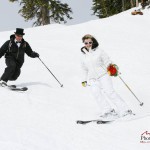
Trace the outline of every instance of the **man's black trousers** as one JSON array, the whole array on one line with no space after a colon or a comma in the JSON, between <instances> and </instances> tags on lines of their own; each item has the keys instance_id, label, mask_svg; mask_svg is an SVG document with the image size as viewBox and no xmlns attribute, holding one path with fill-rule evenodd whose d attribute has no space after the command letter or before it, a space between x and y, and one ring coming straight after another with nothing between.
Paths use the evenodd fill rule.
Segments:
<instances>
[{"instance_id":1,"label":"man's black trousers","mask_svg":"<svg viewBox=\"0 0 150 150\"><path fill-rule=\"evenodd\" d=\"M21 72L19 65L17 65L17 62L14 58L10 57L11 58L6 58L6 63L7 67L6 67L4 72L1 78L1 80L2 80L6 82L9 80L16 80L19 76Z\"/></svg>"}]
</instances>

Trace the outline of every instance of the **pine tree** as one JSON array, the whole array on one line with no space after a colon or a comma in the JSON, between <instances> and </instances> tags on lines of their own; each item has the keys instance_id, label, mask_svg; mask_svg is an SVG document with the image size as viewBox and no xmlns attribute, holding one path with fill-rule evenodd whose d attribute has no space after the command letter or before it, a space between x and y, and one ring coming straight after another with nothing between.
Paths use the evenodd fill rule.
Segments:
<instances>
[{"instance_id":1,"label":"pine tree","mask_svg":"<svg viewBox=\"0 0 150 150\"><path fill-rule=\"evenodd\" d=\"M108 17L107 10L105 3L105 0L93 0L93 5L92 10L94 11L93 14L95 14L97 17L102 18Z\"/></svg>"},{"instance_id":2,"label":"pine tree","mask_svg":"<svg viewBox=\"0 0 150 150\"><path fill-rule=\"evenodd\" d=\"M122 11L122 5L121 0L93 0L93 5L92 9L94 12L94 14L100 18L103 18L111 16L118 13Z\"/></svg>"},{"instance_id":3,"label":"pine tree","mask_svg":"<svg viewBox=\"0 0 150 150\"><path fill-rule=\"evenodd\" d=\"M19 11L19 12L25 19L25 21L32 20L32 19L36 19L36 21L34 23L35 26L45 25L49 24L53 22L58 23L64 22L65 23L67 22L66 19L72 19L72 17L70 15L72 12L71 8L66 3L62 3L58 0L8 0L11 2L20 2L20 4L22 7Z\"/></svg>"},{"instance_id":4,"label":"pine tree","mask_svg":"<svg viewBox=\"0 0 150 150\"><path fill-rule=\"evenodd\" d=\"M123 11L131 8L133 4L133 0L93 0L93 4L92 11L93 9L93 14L100 18L103 18L111 16L115 14L117 14Z\"/></svg>"}]
</instances>

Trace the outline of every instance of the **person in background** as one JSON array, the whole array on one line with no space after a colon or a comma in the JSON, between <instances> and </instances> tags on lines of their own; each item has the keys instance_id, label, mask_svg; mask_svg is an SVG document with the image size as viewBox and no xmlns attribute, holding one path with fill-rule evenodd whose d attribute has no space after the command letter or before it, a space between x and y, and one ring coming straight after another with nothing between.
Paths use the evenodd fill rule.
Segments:
<instances>
[{"instance_id":1,"label":"person in background","mask_svg":"<svg viewBox=\"0 0 150 150\"><path fill-rule=\"evenodd\" d=\"M149 4L148 0L141 0L141 3L142 9L146 9L144 8Z\"/></svg>"},{"instance_id":2,"label":"person in background","mask_svg":"<svg viewBox=\"0 0 150 150\"><path fill-rule=\"evenodd\" d=\"M81 58L82 78L82 86L85 87L89 85L90 90L94 98L97 102L99 107L100 113L100 117L103 119L110 120L129 115L133 114L125 102L116 92L113 87L112 81L110 76L116 76L117 74L117 66L113 64L112 63L112 62L108 56L103 50L99 48L99 43L92 35L88 34L84 36L83 35L82 41L84 45L81 49Z\"/></svg>"},{"instance_id":3,"label":"person in background","mask_svg":"<svg viewBox=\"0 0 150 150\"><path fill-rule=\"evenodd\" d=\"M20 28L16 28L16 33L10 36L10 40L8 40L4 43L0 49L0 58L5 55L5 59L6 65L8 67L6 67L4 72L0 79L0 86L4 87L7 86L7 82L12 80L16 80L19 76L21 72L21 68L24 62L24 58L25 52L29 57L34 58L39 57L39 54L33 51L28 42L27 42L23 39L23 35L25 35L24 30L25 29Z\"/></svg>"}]
</instances>

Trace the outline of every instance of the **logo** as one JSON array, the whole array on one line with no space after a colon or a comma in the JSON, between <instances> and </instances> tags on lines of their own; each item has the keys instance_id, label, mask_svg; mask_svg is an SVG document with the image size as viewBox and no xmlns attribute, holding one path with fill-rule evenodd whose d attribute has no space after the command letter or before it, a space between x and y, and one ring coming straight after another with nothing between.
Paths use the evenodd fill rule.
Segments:
<instances>
[{"instance_id":1,"label":"logo","mask_svg":"<svg viewBox=\"0 0 150 150\"><path fill-rule=\"evenodd\" d=\"M150 143L150 132L146 131L142 133L141 136L140 143Z\"/></svg>"}]
</instances>

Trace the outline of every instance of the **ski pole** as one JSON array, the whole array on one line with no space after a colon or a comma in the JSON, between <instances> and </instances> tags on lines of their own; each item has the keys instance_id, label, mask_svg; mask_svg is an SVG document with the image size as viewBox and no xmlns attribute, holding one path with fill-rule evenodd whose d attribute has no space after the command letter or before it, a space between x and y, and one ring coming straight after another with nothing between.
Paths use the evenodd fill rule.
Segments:
<instances>
[{"instance_id":1,"label":"ski pole","mask_svg":"<svg viewBox=\"0 0 150 150\"><path fill-rule=\"evenodd\" d=\"M118 76L120 79L125 85L134 96L136 99L140 104L140 106L143 106L144 103L140 101L137 97L129 87L125 82L120 76Z\"/></svg>"},{"instance_id":2,"label":"ski pole","mask_svg":"<svg viewBox=\"0 0 150 150\"><path fill-rule=\"evenodd\" d=\"M52 75L57 81L60 85L62 87L63 87L63 83L62 85L57 78L55 76L45 64L38 56L39 59L42 63Z\"/></svg>"}]
</instances>

